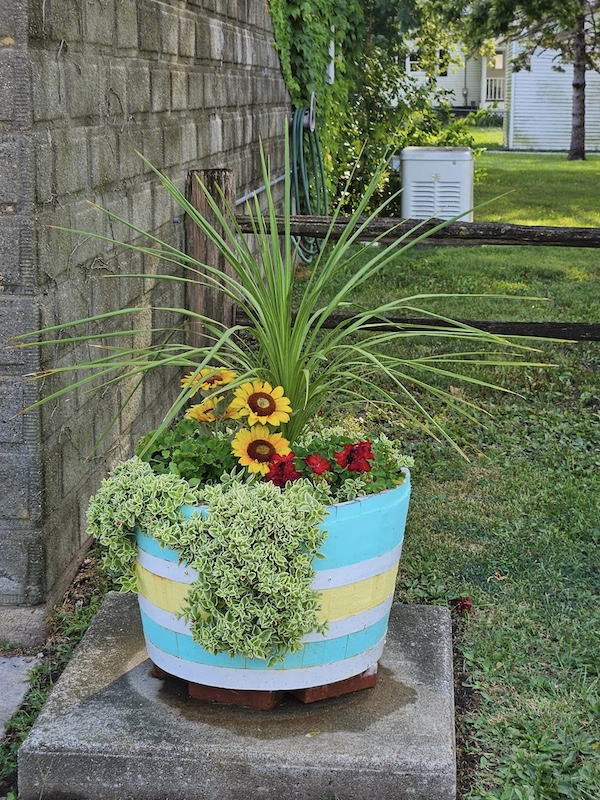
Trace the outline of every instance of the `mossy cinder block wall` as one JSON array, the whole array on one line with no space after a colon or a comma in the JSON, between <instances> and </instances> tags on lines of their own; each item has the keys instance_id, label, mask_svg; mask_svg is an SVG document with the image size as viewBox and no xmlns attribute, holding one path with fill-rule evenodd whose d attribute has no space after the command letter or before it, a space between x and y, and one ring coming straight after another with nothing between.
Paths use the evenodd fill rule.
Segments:
<instances>
[{"instance_id":1,"label":"mossy cinder block wall","mask_svg":"<svg viewBox=\"0 0 600 800\"><path fill-rule=\"evenodd\" d=\"M84 201L91 200L171 243L185 246L182 216L135 151L140 151L183 189L188 172L194 169L229 168L235 170L238 197L261 185L258 143L261 138L270 152L275 176L283 170L283 124L290 107L274 45L267 0L15 0L0 7L0 339L38 328L131 305L144 309L132 325L137 329L172 323L150 307L182 307L181 287L152 277L166 269L154 259L116 250L95 239L49 226L136 239ZM41 636L48 607L58 600L73 574L86 543L85 512L88 499L115 460L131 455L137 434L157 424L177 389L177 372L157 374L136 391L122 419L92 456L89 451L134 385L89 394L85 388L23 416L13 416L40 395L63 386L72 374L30 383L22 376L46 367L69 364L79 353L58 343L40 352L2 347L0 443L0 638L27 642ZM140 273L144 278L122 281L109 278L119 271ZM149 340L144 332L131 335L138 343Z\"/></svg>"}]
</instances>

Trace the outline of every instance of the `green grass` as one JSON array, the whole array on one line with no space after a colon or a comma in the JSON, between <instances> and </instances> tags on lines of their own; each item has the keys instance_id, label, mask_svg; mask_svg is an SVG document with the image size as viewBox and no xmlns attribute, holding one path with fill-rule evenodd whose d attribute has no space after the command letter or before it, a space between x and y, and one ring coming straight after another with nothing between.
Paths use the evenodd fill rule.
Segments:
<instances>
[{"instance_id":1,"label":"green grass","mask_svg":"<svg viewBox=\"0 0 600 800\"><path fill-rule=\"evenodd\" d=\"M492 200L491 204L475 211L476 220L495 221L531 225L600 227L600 206L598 202L598 182L600 178L600 154L589 155L586 161L568 161L564 154L541 155L511 152L495 153L486 152L477 159L479 181L475 188L475 205Z\"/></svg>"},{"instance_id":2,"label":"green grass","mask_svg":"<svg viewBox=\"0 0 600 800\"><path fill-rule=\"evenodd\" d=\"M405 442L416 458L413 496L398 584L398 596L401 601L453 603L457 598L472 598L472 610L457 642L457 665L479 702L475 709L459 715L464 796L474 800L559 800L564 797L593 798L600 796L600 702L598 674L600 650L597 632L600 625L598 543L600 536L600 345L555 345L547 349L559 369L514 373L507 382L523 396L497 395L470 390L471 399L482 401L494 416L481 431L471 431L470 463L408 430ZM476 766L466 776L467 755Z\"/></svg>"},{"instance_id":3,"label":"green grass","mask_svg":"<svg viewBox=\"0 0 600 800\"><path fill-rule=\"evenodd\" d=\"M56 609L52 620L50 636L41 649L44 657L29 671L29 688L23 703L7 724L4 735L0 740L0 800L17 800L17 759L18 749L27 736L49 693L70 659L75 648L87 629L107 590L112 587L98 564L97 552L94 548L85 559L74 582L65 595L62 606ZM10 653L12 648L5 644L1 652Z\"/></svg>"},{"instance_id":4,"label":"green grass","mask_svg":"<svg viewBox=\"0 0 600 800\"><path fill-rule=\"evenodd\" d=\"M402 431L406 447L415 457L414 486L396 596L403 602L444 603L456 608L456 600L471 598L472 613L457 617L456 660L460 696L471 700L458 706L459 776L463 800L591 800L600 796L600 625L598 540L600 536L600 343L535 343L553 368L494 369L492 377L517 394L498 394L482 387L457 385L453 389L492 413L478 417L485 427L466 424L437 409L438 418L458 440L465 441L469 463L444 446L424 439L418 431L372 412L374 430ZM482 292L485 297L430 302L429 308L468 318L600 321L600 253L570 248L483 247L454 249L430 247L403 257L354 299L362 304L418 292ZM479 218L534 224L600 226L596 193L599 158L571 164L564 157L510 154L484 154L478 163L487 169L487 180L475 188L478 202L515 188L510 197L479 211ZM410 346L414 355L432 353L444 344L431 340ZM549 297L551 302L491 298L490 293Z\"/></svg>"},{"instance_id":5,"label":"green grass","mask_svg":"<svg viewBox=\"0 0 600 800\"><path fill-rule=\"evenodd\" d=\"M503 131L502 127L494 127L474 126L470 131L474 141L475 148L484 148L494 150L498 150L502 149L503 143Z\"/></svg>"}]
</instances>

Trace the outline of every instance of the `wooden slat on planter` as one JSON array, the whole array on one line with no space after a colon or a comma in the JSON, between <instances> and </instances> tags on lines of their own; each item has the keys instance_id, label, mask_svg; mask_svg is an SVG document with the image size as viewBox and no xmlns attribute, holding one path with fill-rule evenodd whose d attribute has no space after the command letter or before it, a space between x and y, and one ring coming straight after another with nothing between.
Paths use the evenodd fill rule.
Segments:
<instances>
[{"instance_id":1,"label":"wooden slat on planter","mask_svg":"<svg viewBox=\"0 0 600 800\"><path fill-rule=\"evenodd\" d=\"M501 245L577 247L600 248L600 228L532 226L487 222L449 222L440 230L431 234L427 241L440 245ZM397 218L379 218L369 223L359 238L362 241L371 241L383 235L382 241L389 242L396 240L418 226L418 230L414 236L410 236L407 241L434 228L443 222L436 218L428 221L416 220L401 220ZM324 238L331 224L331 217L294 216L291 220L291 233L296 236L312 236L318 238ZM333 239L339 238L346 227L348 221L341 219L334 224L331 235ZM243 232L251 234L252 230L248 216L237 216ZM277 217L278 225L283 231L283 217Z\"/></svg>"}]
</instances>

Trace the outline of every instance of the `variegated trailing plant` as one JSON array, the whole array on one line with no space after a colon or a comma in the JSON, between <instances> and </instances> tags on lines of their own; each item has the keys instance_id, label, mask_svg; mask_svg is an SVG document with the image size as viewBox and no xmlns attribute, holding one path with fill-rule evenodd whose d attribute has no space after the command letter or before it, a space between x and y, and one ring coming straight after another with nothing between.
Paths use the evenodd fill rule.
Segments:
<instances>
[{"instance_id":1,"label":"variegated trailing plant","mask_svg":"<svg viewBox=\"0 0 600 800\"><path fill-rule=\"evenodd\" d=\"M424 314L417 304L431 295L417 294L365 309L330 327L333 312L348 304L350 293L382 271L398 255L430 235L418 228L386 247L358 248L357 243L375 214L362 217L381 179L377 173L337 242L331 234L340 214L339 206L307 280L298 287L295 246L290 230L289 170L286 177L282 226L278 226L276 203L272 193L268 160L261 148L267 212L262 211L257 198L247 206L254 234L254 250L241 232L233 209L202 187L217 222L213 227L166 176L146 162L195 225L214 243L232 270L230 275L179 250L103 208L110 219L147 238L147 245L136 245L93 234L103 240L171 264L179 273L152 276L158 280L190 283L217 289L240 306L248 324L229 326L182 308L161 309L180 319L202 323L206 343L198 346L174 338L171 331L152 330L153 340L164 334L161 344L120 347L117 333L110 333L110 348L103 333L78 333L82 327L133 317L142 309L127 308L37 331L46 340L21 347L82 342L106 347L106 355L74 365L84 375L30 407L55 399L75 388L101 389L128 378L142 378L151 370L176 367L182 369L181 390L159 429L146 436L134 461L118 466L89 506L90 529L106 547L108 565L123 574L123 588L133 588L134 530L138 524L188 559L201 576L191 587L183 614L190 620L195 637L211 650L224 650L274 658L298 647L303 635L317 626L310 556L316 556L322 539L317 523L323 519L326 505L400 484L407 461L385 436L369 443L356 432L311 428L310 422L332 399L338 407L364 400L387 408L460 448L418 397L426 390L438 402L473 419L476 408L469 400L435 385L436 377L499 388L471 374L456 371L462 365L522 365L525 347L438 315L438 325L402 327L384 321L390 313ZM467 351L424 357L392 354L388 347L418 336L468 341ZM297 602L286 613L276 597L271 600L269 635L261 631L264 597L257 596L277 566L282 598L289 597L291 582ZM191 501L210 504L207 515L186 522L177 507ZM283 533L277 519L287 507L290 533ZM342 282L330 301L321 302L324 288ZM186 405L200 390L202 397L176 425ZM235 521L241 515L248 519L245 533ZM227 508L238 511L223 524ZM145 277L137 274L120 274L121 279ZM57 375L71 368L61 367L48 371ZM122 336L131 336L131 328L123 327ZM219 575L210 567L219 562Z\"/></svg>"}]
</instances>

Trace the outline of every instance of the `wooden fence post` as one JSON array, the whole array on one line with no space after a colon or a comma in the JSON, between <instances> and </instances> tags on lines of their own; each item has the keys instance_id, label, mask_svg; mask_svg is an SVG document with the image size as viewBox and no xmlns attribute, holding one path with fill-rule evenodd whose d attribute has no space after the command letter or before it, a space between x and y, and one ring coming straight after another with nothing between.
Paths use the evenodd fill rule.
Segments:
<instances>
[{"instance_id":1,"label":"wooden fence post","mask_svg":"<svg viewBox=\"0 0 600 800\"><path fill-rule=\"evenodd\" d=\"M188 174L186 195L195 209L221 233L221 229L200 185L199 180L204 184L221 209L225 208L217 187L219 187L226 201L235 208L235 175L233 170L228 169L196 170ZM229 327L235 323L235 303L216 288L191 284L186 284L186 308L193 312L207 316ZM219 250L188 216L186 216L186 252L200 263L205 264L229 275L233 274ZM213 341L207 335L201 322L189 322L189 343L196 347L209 345Z\"/></svg>"}]
</instances>

